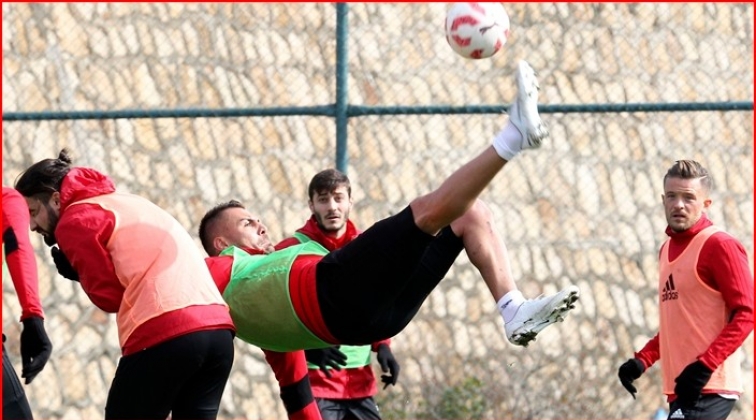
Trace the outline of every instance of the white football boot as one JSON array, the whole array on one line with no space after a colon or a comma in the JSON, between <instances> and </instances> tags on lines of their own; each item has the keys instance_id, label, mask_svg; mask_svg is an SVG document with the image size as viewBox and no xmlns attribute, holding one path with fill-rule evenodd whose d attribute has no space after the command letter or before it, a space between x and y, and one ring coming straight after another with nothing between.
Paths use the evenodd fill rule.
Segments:
<instances>
[{"instance_id":1,"label":"white football boot","mask_svg":"<svg viewBox=\"0 0 756 420\"><path fill-rule=\"evenodd\" d=\"M516 74L517 85L518 89L516 98L508 110L509 120L520 132L523 138L520 150L540 148L543 140L549 136L549 131L539 116L538 108L539 85L534 69L524 60L519 62Z\"/></svg>"},{"instance_id":2,"label":"white football boot","mask_svg":"<svg viewBox=\"0 0 756 420\"><path fill-rule=\"evenodd\" d=\"M513 319L505 324L505 329L508 340L515 345L527 346L529 342L535 340L537 334L553 323L563 321L567 312L575 307L574 303L579 299L579 290L577 286L570 286L552 295L544 296L523 302L518 309Z\"/></svg>"}]
</instances>

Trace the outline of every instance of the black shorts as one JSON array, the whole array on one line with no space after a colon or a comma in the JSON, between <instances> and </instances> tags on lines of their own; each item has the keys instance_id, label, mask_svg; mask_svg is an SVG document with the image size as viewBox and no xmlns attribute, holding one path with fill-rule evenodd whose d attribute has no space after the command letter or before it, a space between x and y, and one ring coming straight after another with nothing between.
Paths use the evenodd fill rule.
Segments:
<instances>
[{"instance_id":1,"label":"black shorts","mask_svg":"<svg viewBox=\"0 0 756 420\"><path fill-rule=\"evenodd\" d=\"M674 401L670 405L670 410L668 419L674 419L683 418L687 420L722 420L728 417L735 405L737 400L725 398L717 394L702 394L698 399L693 406L684 406L680 404L679 399Z\"/></svg>"},{"instance_id":2,"label":"black shorts","mask_svg":"<svg viewBox=\"0 0 756 420\"><path fill-rule=\"evenodd\" d=\"M402 212L378 222L345 246L328 254L318 264L316 270L316 287L320 308L326 325L335 338L344 344L367 344L394 336L403 329L417 312L428 295L445 275L463 248L462 242L448 226L435 237L420 230L415 224L411 208L407 207Z\"/></svg>"},{"instance_id":3,"label":"black shorts","mask_svg":"<svg viewBox=\"0 0 756 420\"><path fill-rule=\"evenodd\" d=\"M125 419L129 420L166 419L170 413L173 419L187 419L196 420L217 418L221 397L230 373L234 358L233 331L224 329L193 332L179 336L144 350L122 357L119 361L106 403L105 419Z\"/></svg>"},{"instance_id":4,"label":"black shorts","mask_svg":"<svg viewBox=\"0 0 756 420\"><path fill-rule=\"evenodd\" d=\"M4 346L5 336L3 333L3 346L2 350L3 366L3 377L2 396L3 407L2 418L10 420L21 419L33 419L32 414L25 392L19 379L12 365L7 352Z\"/></svg>"},{"instance_id":5,"label":"black shorts","mask_svg":"<svg viewBox=\"0 0 756 420\"><path fill-rule=\"evenodd\" d=\"M381 419L377 405L373 397L365 397L367 398L349 399L345 399L341 400L333 399L315 398L323 420L379 420Z\"/></svg>"}]
</instances>

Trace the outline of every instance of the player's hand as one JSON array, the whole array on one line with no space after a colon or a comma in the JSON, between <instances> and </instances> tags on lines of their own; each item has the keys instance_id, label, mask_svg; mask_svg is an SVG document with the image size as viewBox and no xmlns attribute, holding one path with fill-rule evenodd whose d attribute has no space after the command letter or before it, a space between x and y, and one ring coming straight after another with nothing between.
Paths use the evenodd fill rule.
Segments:
<instances>
[{"instance_id":1,"label":"player's hand","mask_svg":"<svg viewBox=\"0 0 756 420\"><path fill-rule=\"evenodd\" d=\"M57 269L60 275L70 280L79 281L79 275L73 267L67 258L59 248L54 245L51 249L51 255L53 259Z\"/></svg>"},{"instance_id":2,"label":"player's hand","mask_svg":"<svg viewBox=\"0 0 756 420\"><path fill-rule=\"evenodd\" d=\"M20 348L22 363L22 370L21 377L25 379L25 384L29 384L44 367L49 359L52 349L52 345L45 330L42 317L31 317L26 319L22 320L23 328L20 339Z\"/></svg>"},{"instance_id":3,"label":"player's hand","mask_svg":"<svg viewBox=\"0 0 756 420\"><path fill-rule=\"evenodd\" d=\"M318 366L321 371L330 379L331 375L329 369L341 370L341 366L346 365L347 357L344 353L339 350L339 346L319 349L313 349L305 350L305 357L308 362Z\"/></svg>"},{"instance_id":4,"label":"player's hand","mask_svg":"<svg viewBox=\"0 0 756 420\"><path fill-rule=\"evenodd\" d=\"M387 344L379 344L377 351L377 359L381 367L381 369L384 373L388 372L388 375L385 374L380 377L384 385L383 389L385 389L390 385L395 385L397 381L400 370L400 367L389 347Z\"/></svg>"},{"instance_id":5,"label":"player's hand","mask_svg":"<svg viewBox=\"0 0 756 420\"><path fill-rule=\"evenodd\" d=\"M620 366L618 373L619 378L621 383L634 399L637 392L637 390L632 382L640 377L645 372L645 368L642 362L636 358L630 359Z\"/></svg>"},{"instance_id":6,"label":"player's hand","mask_svg":"<svg viewBox=\"0 0 756 420\"><path fill-rule=\"evenodd\" d=\"M676 384L674 390L677 397L683 407L689 407L693 406L701 394L702 389L708 382L714 372L701 362L697 360L686 366L680 374L675 380Z\"/></svg>"}]
</instances>

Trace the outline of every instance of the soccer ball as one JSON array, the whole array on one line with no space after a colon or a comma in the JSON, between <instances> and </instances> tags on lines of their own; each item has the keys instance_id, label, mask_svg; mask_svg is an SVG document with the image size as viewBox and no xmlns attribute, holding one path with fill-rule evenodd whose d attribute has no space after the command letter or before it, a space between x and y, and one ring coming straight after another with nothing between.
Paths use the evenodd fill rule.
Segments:
<instances>
[{"instance_id":1,"label":"soccer ball","mask_svg":"<svg viewBox=\"0 0 756 420\"><path fill-rule=\"evenodd\" d=\"M507 40L510 27L509 18L501 3L454 3L447 13L445 24L446 38L448 43L455 52L463 57L471 59L480 59L490 57L500 50Z\"/></svg>"}]
</instances>

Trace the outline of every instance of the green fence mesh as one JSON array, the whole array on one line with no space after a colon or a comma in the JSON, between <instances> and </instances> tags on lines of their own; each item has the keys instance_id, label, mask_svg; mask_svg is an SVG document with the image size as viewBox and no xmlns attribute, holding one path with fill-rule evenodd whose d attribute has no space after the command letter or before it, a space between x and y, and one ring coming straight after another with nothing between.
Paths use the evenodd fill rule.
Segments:
<instances>
[{"instance_id":1,"label":"green fence mesh","mask_svg":"<svg viewBox=\"0 0 756 420\"><path fill-rule=\"evenodd\" d=\"M578 308L562 323L548 329L526 350L507 343L494 303L464 254L407 329L393 339L393 348L403 368L399 384L376 395L384 418L648 418L664 403L657 366L640 379L638 401L632 400L616 379L616 368L657 331L656 258L666 227L660 200L663 174L675 159L695 158L710 168L717 183L710 217L743 242L753 260L753 111L717 109L725 103L753 103L753 5L724 3L506 4L513 31L504 49L489 60L469 61L455 55L444 39L443 20L450 3L350 3L347 7L346 102L353 107L489 106L501 110L514 98L513 71L518 60L526 58L539 73L543 106L597 105L577 112L553 109L543 115L553 134L541 150L520 156L483 194L506 238L518 284L527 297L552 292L572 282L583 289ZM147 197L174 215L195 237L201 215L214 204L235 197L266 221L275 240L291 234L309 215L306 186L314 173L336 165L336 123L327 115L248 116L223 114L223 110L310 107L329 110L336 103L337 5L329 3L148 3L2 4L2 101L4 115L39 113L30 118L3 122L3 185L10 185L26 166L70 146L77 165L92 166L111 175L120 189ZM507 117L488 112L480 114L366 115L347 119L346 155L355 198L354 223L363 228L401 209L410 199L437 186L445 176L488 144ZM40 272L40 289L55 350L48 366L26 390L37 418L100 418L120 352L113 317L95 309L78 286L58 277L44 244L33 234ZM238 341L235 364L222 403L222 418L284 418L277 385L259 350ZM3 325L9 353L18 368L19 309L11 282L3 281ZM753 337L741 349L747 389L731 418L753 418ZM151 114L142 118L50 118L61 113L106 113L126 110ZM631 103L660 106L655 112L603 112L607 106ZM698 104L686 112L664 111L663 104ZM197 117L164 117L176 109L200 111Z\"/></svg>"}]
</instances>

